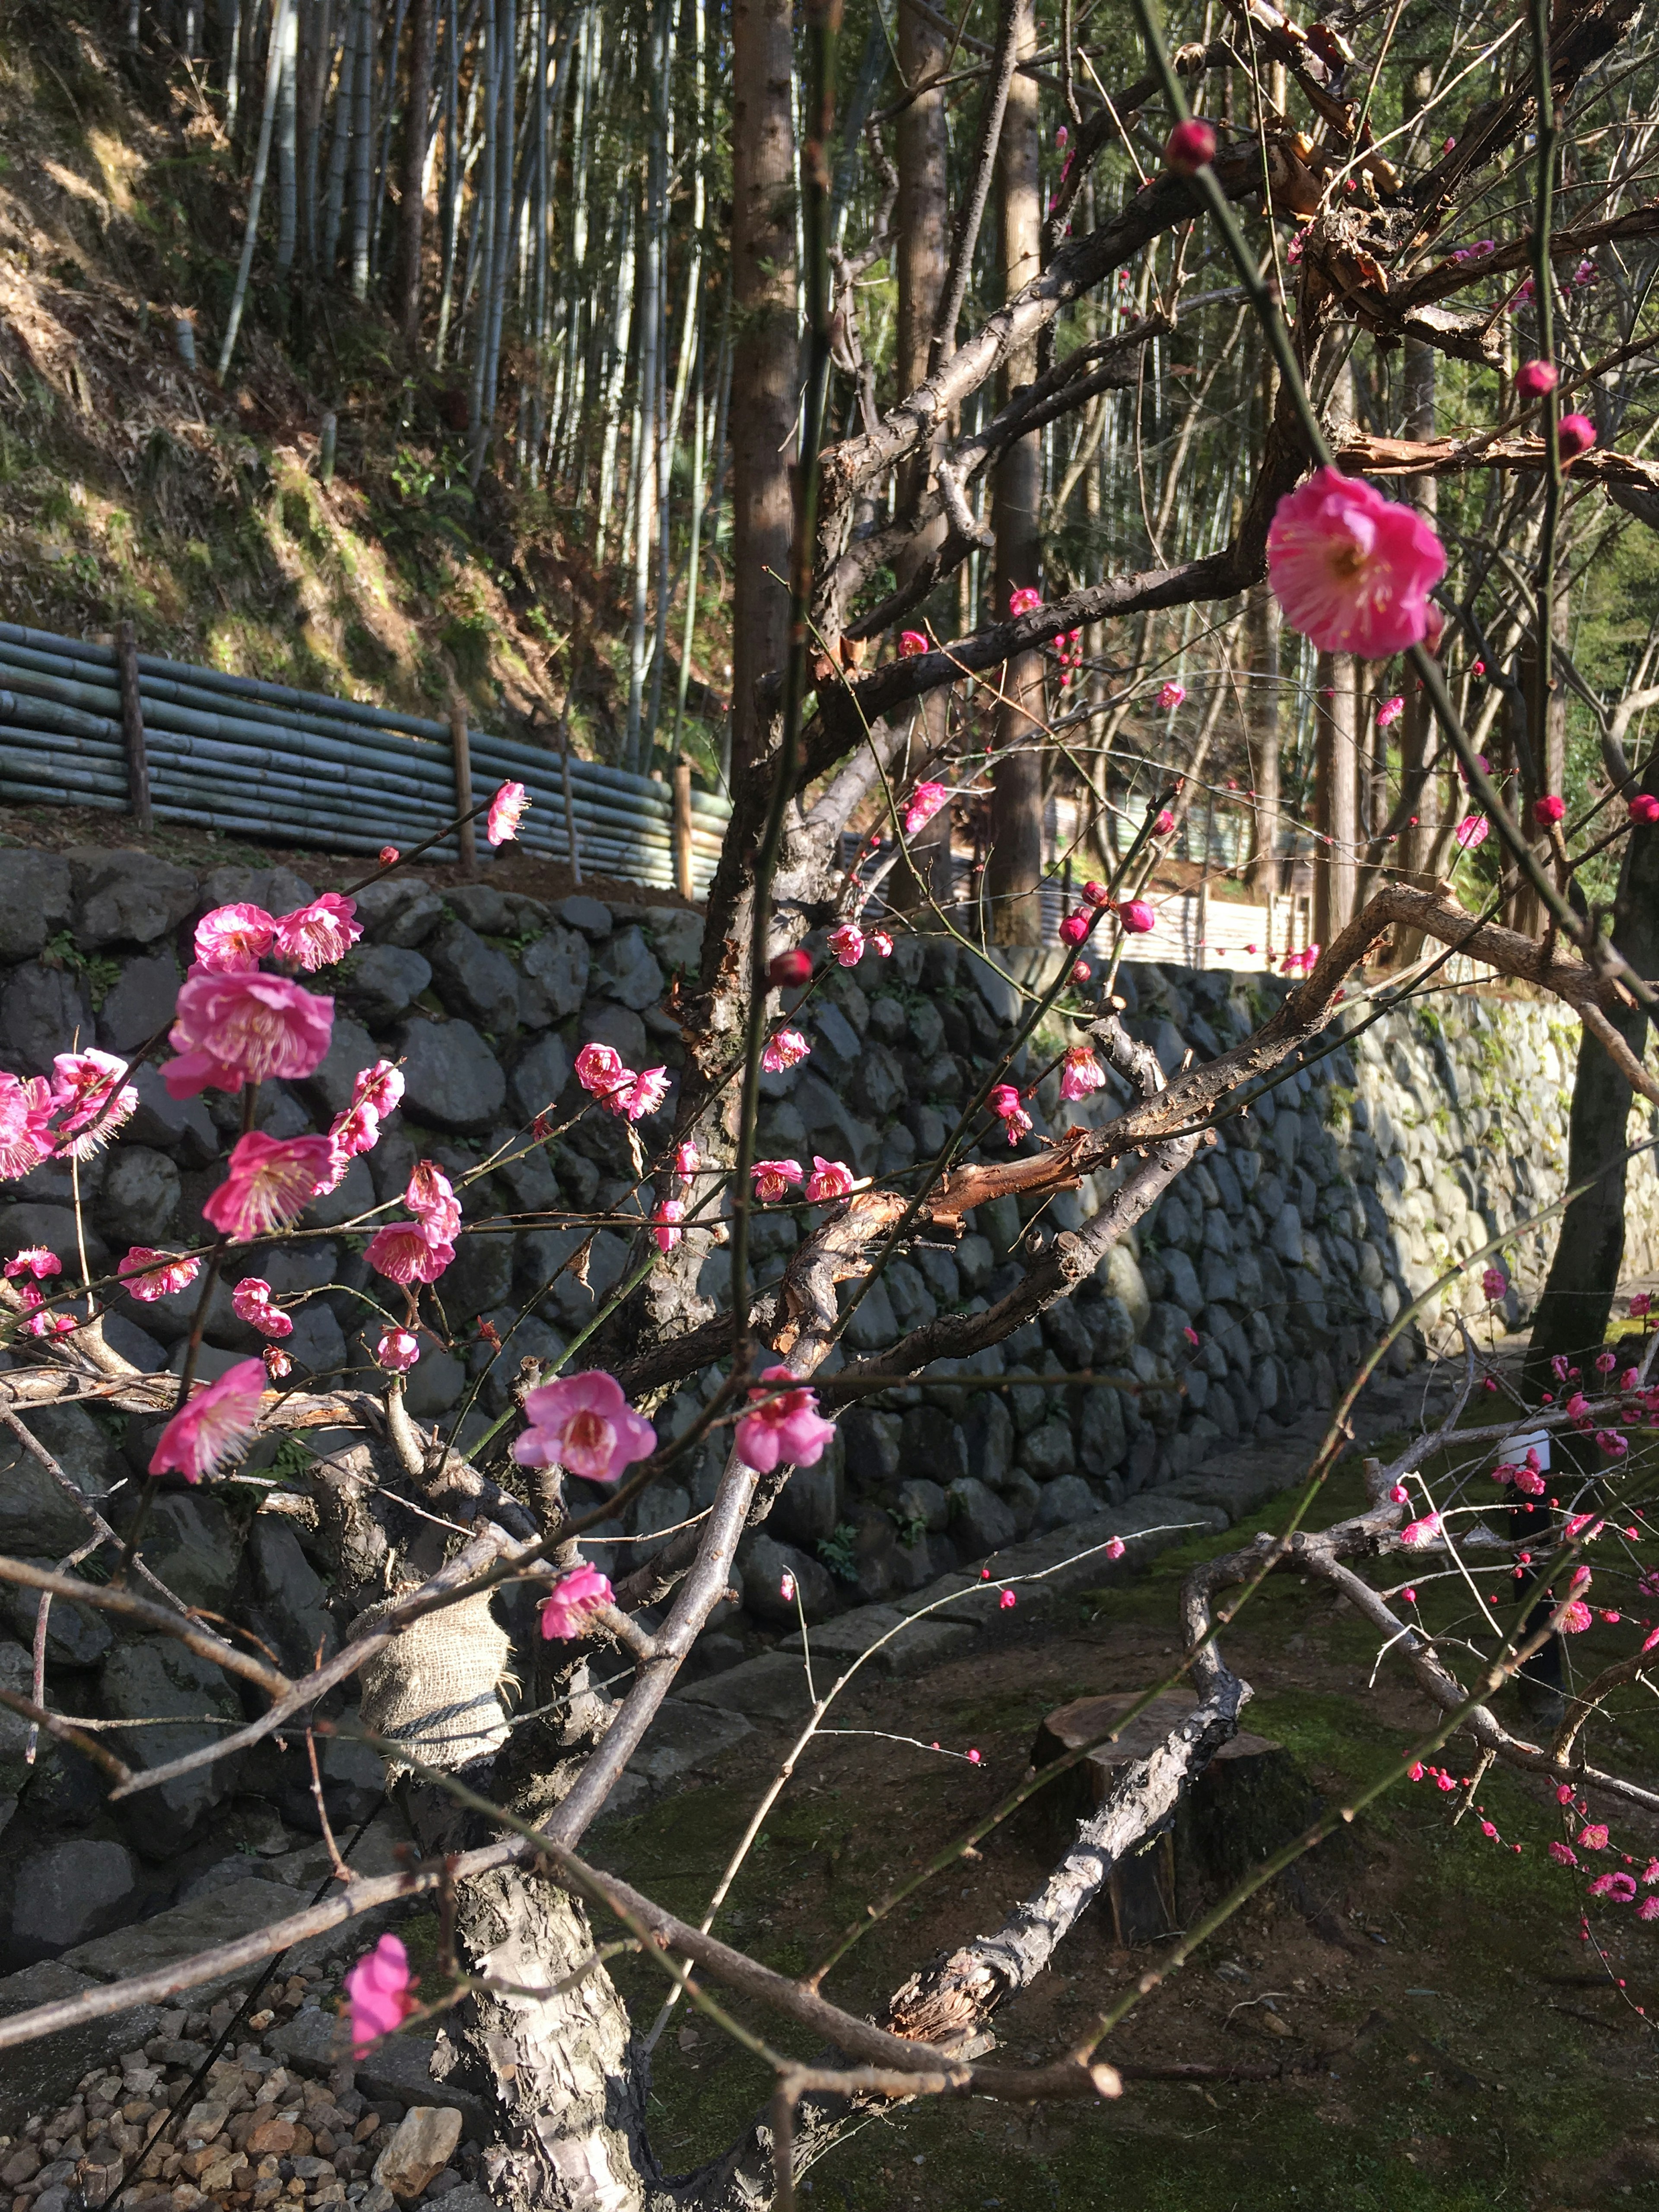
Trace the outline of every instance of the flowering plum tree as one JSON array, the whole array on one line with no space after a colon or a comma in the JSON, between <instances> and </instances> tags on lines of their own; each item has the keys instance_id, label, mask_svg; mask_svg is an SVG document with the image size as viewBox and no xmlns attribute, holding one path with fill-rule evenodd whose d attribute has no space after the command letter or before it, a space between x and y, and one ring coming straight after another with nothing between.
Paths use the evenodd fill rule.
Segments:
<instances>
[{"instance_id":1,"label":"flowering plum tree","mask_svg":"<svg viewBox=\"0 0 1659 2212\"><path fill-rule=\"evenodd\" d=\"M398 1899L435 1896L453 1948L416 1993L409 1960L391 1935L354 1968L348 1986L354 2047L441 2012L495 2100L489 2181L504 2204L626 2209L792 2203L797 2164L872 2103L967 2092L1024 2101L1111 2096L1115 2069L1097 2053L1158 1978L1146 1977L1099 2009L1073 2054L1036 2069L984 2056L997 2007L1045 1969L1113 1868L1168 1818L1228 1738L1248 1696L1222 1634L1264 1578L1282 1567L1340 1593L1411 1673L1429 1711L1420 1741L1391 1774L1296 1838L1181 1937L1178 1964L1244 1897L1390 1782L1456 1779L1431 1762L1456 1733L1559 1792L1561 1864L1613 1848L1614 1824L1588 1813L1656 1807L1650 1791L1589 1762L1583 1731L1599 1703L1642 1669L1648 1644L1589 1685L1538 1741L1504 1726L1491 1697L1549 1638L1581 1630L1595 1603L1581 1558L1606 1539L1603 1483L1543 1486L1543 1460L1499 1462L1500 1499L1528 1517L1502 1538L1425 1468L1465 1416L1478 1376L1435 1435L1370 1468L1363 1511L1321 1531L1300 1524L1343 1442L1350 1392L1287 1537L1264 1537L1194 1571L1172 1679L1198 1693L1148 1757L1133 1761L1006 1923L920 1970L878 2021L670 1912L582 1855L582 1844L726 1589L739 1543L860 1396L990 1347L1067 1297L1212 1141L1336 1022L1353 979L1390 931L1431 946L1378 1005L1422 984L1453 951L1552 994L1644 1098L1659 1100L1627 1016L1652 1002L1644 969L1595 927L1574 884L1598 834L1532 787L1530 826L1473 743L1449 685L1444 653L1452 623L1481 635L1476 595L1449 605L1445 549L1422 507L1360 476L1477 470L1525 475L1546 516L1535 570L1515 592L1549 696L1553 524L1563 498L1656 491L1586 419L1560 413L1552 298L1561 254L1659 229L1651 210L1553 229L1557 106L1620 45L1632 10L1566 2L1538 10L1528 63L1411 179L1382 150L1370 113L1394 27L1358 64L1331 27L1238 9L1236 32L1267 76L1224 40L1170 61L1149 8L1137 7L1148 73L1084 118L1071 9L1059 55L1039 62L1028 0L1004 0L952 258L971 258L1006 114L1056 58L1079 126L1048 214L1046 264L958 343L960 283L945 285L930 368L820 455L833 361L850 358L850 307L832 298L830 0L805 11L801 216L808 295L789 623L779 665L740 701L733 816L710 903L704 967L682 1006L685 1069L637 1068L590 1039L575 1064L584 1114L606 1117L632 1149L636 1243L623 1278L562 1370L524 1376L510 1413L464 1453L410 1413L406 1378L441 1329L441 1285L470 1233L451 1176L432 1162L355 1224L366 1236L380 1333L373 1370L325 1390L289 1385L286 1315L269 1281L241 1276L235 1311L268 1340L211 1383L198 1375L205 1316L237 1248L298 1235L304 1208L337 1188L398 1103L398 1070L357 1069L352 1101L326 1131L268 1137L252 1124L258 1085L323 1061L335 1034L333 1000L313 987L360 934L351 890L289 914L229 904L206 916L171 1028L169 1091L240 1098L245 1115L199 1249L133 1248L106 1278L34 1251L0 1290L26 1355L6 1372L7 1419L44 1460L29 1409L90 1394L160 1423L143 1496L169 1474L210 1483L257 1437L325 1429L347 1439L307 1476L354 1631L337 1655L291 1677L145 1578L143 1506L129 1520L109 1583L0 1559L0 1577L177 1636L252 1688L258 1715L222 1742L139 1772L37 1698L0 1693L34 1723L89 1746L125 1799L285 1729L316 1724L318 1701L354 1680L420 1848L404 1872L353 1881L305 1911L157 1974L46 2003L0 2022L0 2048L209 1981ZM1240 1044L1168 1075L1118 1018L1117 963L1153 925L1146 873L1185 805L1173 789L1121 846L1063 926L1010 1048L906 1188L795 1158L757 1158L762 1073L798 1066L811 1048L793 1017L819 988L807 939L842 968L894 949L867 917L878 873L868 838L842 864L842 830L879 787L896 848L953 803L957 731L908 759L908 715L929 696L1054 649L1063 690L1102 625L1176 605L1217 607L1267 580L1281 617L1322 656L1405 659L1401 680L1437 729L1469 793L1457 849L1502 856L1482 910L1421 870L1378 878L1329 936L1297 956L1301 980ZM898 627L940 580L985 548L962 487L1047 422L1119 381L1169 319L1146 314L1065 362L1048 349L1061 310L1178 233L1218 240L1276 371L1273 409L1231 539L1184 561L1048 594L1018 581L988 626L945 645ZM708 2169L670 2182L648 2138L646 2065L592 1925L596 1911L695 2001L723 2021L722 1994L810 2030L825 2047L805 2065L751 2037L778 2093L747 2135ZM1386 440L1328 416L1336 360L1358 324L1390 343L1486 361L1492 314L1439 303L1530 265L1537 362L1512 394L1542 411L1451 443ZM1100 1174L1110 1194L1060 1236L1030 1237L1018 1280L981 1311L949 1312L918 1325L890 1350L848 1358L851 1310L908 1241L957 1237L975 1208L1002 1197L1036 1204ZM71 1054L49 1079L0 1075L0 1176L85 1157L132 1110L134 1070L107 1054ZM1612 1466L1658 1407L1654 1340L1623 1370L1564 1360L1559 1389L1458 1440L1498 1448L1522 1416ZM726 1451L709 1508L616 1585L581 1553L584 1534L710 1437ZM1014 1049L1056 1012L1078 1030L1058 1086L1075 1102L1111 1069L1133 1094L1115 1119L1032 1142L1033 1084L1016 1079ZM1419 1624L1414 1583L1381 1589L1355 1563L1467 1575L1471 1557L1516 1577L1507 1617L1486 1606L1456 1661ZM112 1295L194 1291L194 1325L179 1376L147 1376L106 1341L100 1321ZM1539 183L1532 232L1469 261L1437 241L1484 176L1525 158L1533 135ZM1171 134L1126 206L1069 237L1091 167L1127 116L1162 106ZM734 69L767 88L740 155L751 167L768 131L788 133L790 87L768 73L788 11L733 10ZM757 1291L750 1267L757 1206L821 1208L778 1285ZM1291 222L1300 252L1289 325L1233 210ZM740 550L763 542L757 517L777 491L778 439L739 432ZM672 1385L714 1364L721 1382L688 1432L660 1441L647 1413ZM1611 731L1610 788L1630 802L1616 833L1632 853L1651 835L1659 795L1640 789ZM1218 129L1186 113L1188 92L1225 67L1252 89ZM762 382L770 344L794 362L794 316L754 309L739 337ZM1023 677L1006 747L1029 754L1065 745ZM969 402L1018 349L1041 365L970 429ZM481 811L492 843L510 840L528 801L507 784ZM520 1156L564 1133L550 1100L512 1139ZM1608 1906L1630 1905L1642 1878L1611 1869L1589 1885ZM729 1302L700 1288L711 1243L730 1253ZM745 237L758 237L755 177L738 178ZM893 652L866 671L857 648L892 635ZM526 1717L509 1712L509 1680L532 1685ZM1291 86L1322 135L1293 129ZM885 486L905 471L907 498L887 516ZM908 579L860 609L878 577Z\"/></svg>"}]
</instances>

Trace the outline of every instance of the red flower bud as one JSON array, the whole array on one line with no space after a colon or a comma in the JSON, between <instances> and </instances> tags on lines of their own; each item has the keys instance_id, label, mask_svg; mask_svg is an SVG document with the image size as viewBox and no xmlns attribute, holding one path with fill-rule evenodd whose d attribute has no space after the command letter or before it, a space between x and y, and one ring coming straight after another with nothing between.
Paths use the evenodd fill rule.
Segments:
<instances>
[{"instance_id":1,"label":"red flower bud","mask_svg":"<svg viewBox=\"0 0 1659 2212\"><path fill-rule=\"evenodd\" d=\"M1165 146L1165 162L1170 170L1178 174L1190 175L1213 159L1217 143L1213 129L1204 120L1194 118L1177 125L1171 131Z\"/></svg>"},{"instance_id":2,"label":"red flower bud","mask_svg":"<svg viewBox=\"0 0 1659 2212\"><path fill-rule=\"evenodd\" d=\"M769 964L768 977L770 983L780 988L798 988L810 980L812 971L812 957L802 948L793 948L776 955Z\"/></svg>"}]
</instances>

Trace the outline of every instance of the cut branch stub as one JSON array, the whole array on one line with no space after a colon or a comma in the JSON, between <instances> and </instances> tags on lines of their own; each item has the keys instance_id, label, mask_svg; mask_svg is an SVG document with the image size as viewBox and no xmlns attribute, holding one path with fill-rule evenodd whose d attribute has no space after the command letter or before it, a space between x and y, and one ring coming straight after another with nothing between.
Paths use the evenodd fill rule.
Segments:
<instances>
[{"instance_id":1,"label":"cut branch stub","mask_svg":"<svg viewBox=\"0 0 1659 2212\"><path fill-rule=\"evenodd\" d=\"M1139 1850L1115 1863L1106 1887L1118 1941L1126 1945L1155 1939L1181 1926L1196 1904L1228 1888L1267 1855L1306 1827L1318 1811L1318 1798L1298 1760L1280 1744L1247 1730L1228 1740ZM1099 1745L1032 1802L1034 1814L1050 1836L1095 1814L1127 1766L1148 1755L1194 1707L1191 1695L1176 1693L1158 1697L1125 1726L1115 1741ZM1137 1700L1127 1695L1080 1698L1049 1714L1038 1727L1030 1761L1037 1770L1101 1737Z\"/></svg>"}]
</instances>

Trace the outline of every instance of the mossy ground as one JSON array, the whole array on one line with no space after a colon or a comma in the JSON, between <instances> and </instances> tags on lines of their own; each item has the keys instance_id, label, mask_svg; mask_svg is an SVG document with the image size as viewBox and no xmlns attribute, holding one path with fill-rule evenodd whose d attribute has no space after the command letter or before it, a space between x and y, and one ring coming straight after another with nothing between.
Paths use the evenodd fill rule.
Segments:
<instances>
[{"instance_id":1,"label":"mossy ground","mask_svg":"<svg viewBox=\"0 0 1659 2212\"><path fill-rule=\"evenodd\" d=\"M1649 2020L1659 2005L1658 1934L1625 1910L1591 1905L1595 1947L1579 1940L1583 1880L1547 1859L1563 1821L1550 1791L1522 1778L1492 1772L1477 1793L1498 1841L1430 1783L1397 1785L1293 1882L1265 1889L1104 2046L1119 2063L1318 2064L1276 2081L1130 2082L1120 2101L1028 2110L981 2101L923 2101L867 2119L829 2152L807 2179L810 2201L840 2212L900 2205L959 2212L992 2207L1151 2208L1151 2212L1467 2212L1498 2204L1563 2212L1597 2204L1659 2205L1659 2100ZM1192 1563L1237 1540L1206 1535L999 1648L908 1682L849 1692L839 1735L807 1753L716 1927L783 1972L805 1972L887 1891L984 1812L1022 1773L1042 1715L1074 1696L1145 1686L1174 1656L1175 1593ZM1386 1662L1369 1691L1376 1641L1352 1611L1288 1575L1273 1579L1229 1636L1229 1656L1257 1691L1246 1723L1295 1751L1328 1804L1346 1801L1427 1731L1430 1711ZM990 1926L1043 1875L1052 1856L1042 1825L1026 1814L872 1926L825 1988L851 2010L873 2012L916 1965ZM720 1778L596 1832L593 1854L676 1911L697 1917L782 1747L781 1732L759 1732L724 1762ZM682 2007L656 2047L652 2119L665 2166L686 2170L738 2137L765 2100L766 2068ZM1003 2057L1028 2063L1060 2053L1164 1947L1120 1948L1100 1907L1086 1914L1048 1977L997 2016ZM1624 1693L1589 1755L1651 1778L1659 1743L1641 1693ZM1628 1650L1628 1624L1577 1638L1571 1657L1580 1677ZM641 2026L653 2017L665 1984L642 1960L616 1968ZM738 2004L736 2014L776 2047L808 2057L814 2039ZM1358 1509L1357 1462L1333 1478L1316 1524ZM1423 1615L1443 1628L1469 1595L1425 1583ZM1644 1855L1655 1838L1640 1820L1613 1813L1614 1845ZM927 1749L937 1735L947 1751L980 1750L980 1765ZM1470 1755L1454 1743L1443 1759L1462 1773Z\"/></svg>"}]
</instances>

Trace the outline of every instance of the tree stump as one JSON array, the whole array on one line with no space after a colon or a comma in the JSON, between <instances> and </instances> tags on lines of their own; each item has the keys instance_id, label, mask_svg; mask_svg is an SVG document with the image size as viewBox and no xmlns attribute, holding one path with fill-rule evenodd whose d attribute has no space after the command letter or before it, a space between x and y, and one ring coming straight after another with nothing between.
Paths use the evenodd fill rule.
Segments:
<instances>
[{"instance_id":1,"label":"tree stump","mask_svg":"<svg viewBox=\"0 0 1659 2212\"><path fill-rule=\"evenodd\" d=\"M1118 1941L1127 1947L1176 1932L1207 1899L1225 1890L1310 1822L1321 1801L1298 1761L1283 1746L1243 1730L1222 1748L1170 1817L1110 1872L1106 1892ZM1115 1742L1098 1745L1035 1800L1046 1842L1059 1849L1069 1842L1075 1825L1097 1809L1121 1769L1146 1755L1193 1706L1193 1697L1175 1692L1158 1698L1124 1728ZM1130 1695L1081 1698L1054 1711L1040 1724L1032 1748L1032 1765L1038 1770L1105 1734L1136 1700Z\"/></svg>"}]
</instances>

